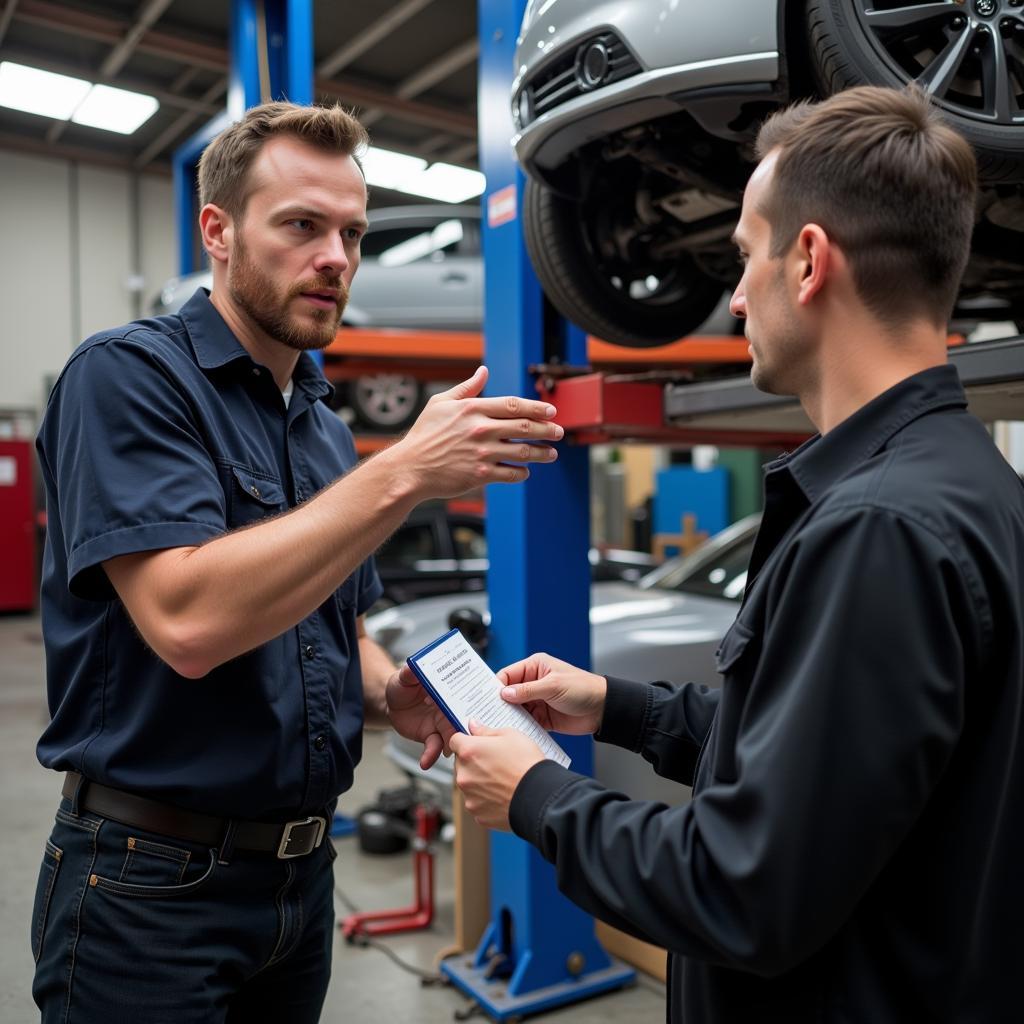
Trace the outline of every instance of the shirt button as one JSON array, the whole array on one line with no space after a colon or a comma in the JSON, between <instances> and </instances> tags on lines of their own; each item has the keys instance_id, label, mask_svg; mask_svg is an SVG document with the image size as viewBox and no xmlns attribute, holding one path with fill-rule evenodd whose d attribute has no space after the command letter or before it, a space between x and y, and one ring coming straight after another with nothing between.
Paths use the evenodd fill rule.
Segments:
<instances>
[{"instance_id":1,"label":"shirt button","mask_svg":"<svg viewBox=\"0 0 1024 1024\"><path fill-rule=\"evenodd\" d=\"M322 751L326 748L327 744L327 739L322 735L318 735L314 741L314 746L317 751Z\"/></svg>"},{"instance_id":2,"label":"shirt button","mask_svg":"<svg viewBox=\"0 0 1024 1024\"><path fill-rule=\"evenodd\" d=\"M315 655L315 650L312 645L308 645L304 647L303 653L306 659L308 660L312 659Z\"/></svg>"},{"instance_id":3,"label":"shirt button","mask_svg":"<svg viewBox=\"0 0 1024 1024\"><path fill-rule=\"evenodd\" d=\"M252 372L253 376L259 377L261 374L261 370L257 367L258 368L253 368Z\"/></svg>"},{"instance_id":4,"label":"shirt button","mask_svg":"<svg viewBox=\"0 0 1024 1024\"><path fill-rule=\"evenodd\" d=\"M251 493L258 498L260 497L260 492L257 486L253 485L250 488Z\"/></svg>"}]
</instances>

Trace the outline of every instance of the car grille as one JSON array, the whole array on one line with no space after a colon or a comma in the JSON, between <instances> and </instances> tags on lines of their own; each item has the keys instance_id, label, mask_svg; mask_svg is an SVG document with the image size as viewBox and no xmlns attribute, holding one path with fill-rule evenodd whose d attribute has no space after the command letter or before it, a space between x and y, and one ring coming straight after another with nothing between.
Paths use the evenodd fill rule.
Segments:
<instances>
[{"instance_id":1,"label":"car grille","mask_svg":"<svg viewBox=\"0 0 1024 1024\"><path fill-rule=\"evenodd\" d=\"M516 98L513 111L517 125L521 129L551 110L585 93L597 90L641 72L641 65L622 41L613 32L605 32L589 38L577 46L572 53L544 67L527 82ZM599 43L607 53L607 71L597 83L589 81L582 66L584 56Z\"/></svg>"}]
</instances>

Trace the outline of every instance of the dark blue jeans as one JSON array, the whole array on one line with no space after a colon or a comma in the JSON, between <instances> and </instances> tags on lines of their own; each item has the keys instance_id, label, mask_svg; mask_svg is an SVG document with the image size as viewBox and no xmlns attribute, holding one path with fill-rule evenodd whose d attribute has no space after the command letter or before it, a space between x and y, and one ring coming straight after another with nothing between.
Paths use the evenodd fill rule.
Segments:
<instances>
[{"instance_id":1,"label":"dark blue jeans","mask_svg":"<svg viewBox=\"0 0 1024 1024\"><path fill-rule=\"evenodd\" d=\"M216 850L139 830L89 813L73 814L69 800L63 800L45 850L31 922L32 951L36 961L33 994L45 1024L140 1024L242 1024L301 1024L318 1021L329 978L334 927L332 848L329 840L305 857L279 861L274 855L234 851L227 864L219 863Z\"/></svg>"}]
</instances>

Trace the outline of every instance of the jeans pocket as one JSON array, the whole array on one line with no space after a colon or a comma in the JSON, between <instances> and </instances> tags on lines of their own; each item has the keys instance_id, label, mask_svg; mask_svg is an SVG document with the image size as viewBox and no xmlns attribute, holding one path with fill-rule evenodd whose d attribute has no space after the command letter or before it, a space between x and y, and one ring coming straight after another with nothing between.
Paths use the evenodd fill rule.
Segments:
<instances>
[{"instance_id":1,"label":"jeans pocket","mask_svg":"<svg viewBox=\"0 0 1024 1024\"><path fill-rule=\"evenodd\" d=\"M137 885L165 886L170 885L175 886L181 884L192 853L188 850L132 836L126 839L126 854L119 881Z\"/></svg>"},{"instance_id":2,"label":"jeans pocket","mask_svg":"<svg viewBox=\"0 0 1024 1024\"><path fill-rule=\"evenodd\" d=\"M208 865L199 876L184 882L169 884L141 884L101 876L95 873L89 876L89 885L112 894L136 898L161 898L166 899L193 895L204 886L214 873L217 863L217 852L210 849Z\"/></svg>"},{"instance_id":3,"label":"jeans pocket","mask_svg":"<svg viewBox=\"0 0 1024 1024\"><path fill-rule=\"evenodd\" d=\"M38 963L41 953L49 907L61 861L63 855L62 850L47 840L36 888L31 919L32 938L31 947L34 961Z\"/></svg>"}]
</instances>

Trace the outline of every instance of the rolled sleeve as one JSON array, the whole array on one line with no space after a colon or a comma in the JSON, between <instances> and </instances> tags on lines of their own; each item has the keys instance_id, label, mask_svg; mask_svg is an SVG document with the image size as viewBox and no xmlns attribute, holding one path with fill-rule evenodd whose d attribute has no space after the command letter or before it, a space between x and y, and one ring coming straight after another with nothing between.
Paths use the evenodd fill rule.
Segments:
<instances>
[{"instance_id":1,"label":"rolled sleeve","mask_svg":"<svg viewBox=\"0 0 1024 1024\"><path fill-rule=\"evenodd\" d=\"M99 342L81 350L67 367L55 389L40 438L40 450L54 478L61 532L68 564L68 586L74 597L108 600L114 593L99 565L107 559L128 553L200 544L226 531L224 494L214 462L201 435L188 398L153 353L122 337Z\"/></svg>"}]
</instances>

